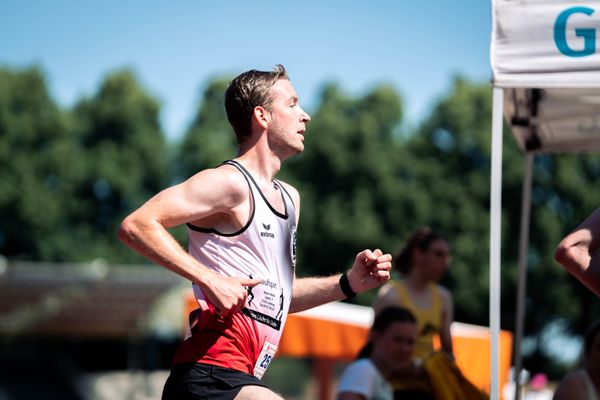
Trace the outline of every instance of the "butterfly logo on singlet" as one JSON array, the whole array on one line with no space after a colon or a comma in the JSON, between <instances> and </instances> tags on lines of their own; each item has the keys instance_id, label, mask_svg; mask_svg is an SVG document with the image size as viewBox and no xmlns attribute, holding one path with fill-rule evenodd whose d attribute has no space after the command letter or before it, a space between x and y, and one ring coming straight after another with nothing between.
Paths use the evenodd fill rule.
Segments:
<instances>
[{"instance_id":1,"label":"butterfly logo on singlet","mask_svg":"<svg viewBox=\"0 0 600 400\"><path fill-rule=\"evenodd\" d=\"M274 238L275 238L275 235L268 231L271 229L271 225L269 224L262 223L262 225L265 231L261 232L260 233L261 237Z\"/></svg>"}]
</instances>

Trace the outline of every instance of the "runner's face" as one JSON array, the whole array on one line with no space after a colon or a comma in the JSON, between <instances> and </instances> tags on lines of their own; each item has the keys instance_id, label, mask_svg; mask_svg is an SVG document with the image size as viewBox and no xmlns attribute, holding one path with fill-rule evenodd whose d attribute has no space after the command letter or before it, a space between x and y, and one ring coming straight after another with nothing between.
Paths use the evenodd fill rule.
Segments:
<instances>
[{"instance_id":1,"label":"runner's face","mask_svg":"<svg viewBox=\"0 0 600 400\"><path fill-rule=\"evenodd\" d=\"M268 128L268 136L270 147L284 158L292 156L304 150L304 135L306 128L306 123L310 121L310 116L299 106L298 97L293 87L289 81L281 78L271 89L271 93L273 100L269 112L270 118Z\"/></svg>"}]
</instances>

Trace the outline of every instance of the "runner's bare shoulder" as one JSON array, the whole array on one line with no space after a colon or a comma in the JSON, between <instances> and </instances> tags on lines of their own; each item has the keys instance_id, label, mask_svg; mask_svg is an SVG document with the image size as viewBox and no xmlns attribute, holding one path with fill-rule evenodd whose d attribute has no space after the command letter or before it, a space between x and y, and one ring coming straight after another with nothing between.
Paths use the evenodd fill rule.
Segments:
<instances>
[{"instance_id":1,"label":"runner's bare shoulder","mask_svg":"<svg viewBox=\"0 0 600 400\"><path fill-rule=\"evenodd\" d=\"M223 165L216 168L206 169L197 173L185 182L186 190L192 197L212 203L216 208L223 209L230 209L244 202L248 197L249 189L248 184L243 174L234 167L229 165Z\"/></svg>"}]
</instances>

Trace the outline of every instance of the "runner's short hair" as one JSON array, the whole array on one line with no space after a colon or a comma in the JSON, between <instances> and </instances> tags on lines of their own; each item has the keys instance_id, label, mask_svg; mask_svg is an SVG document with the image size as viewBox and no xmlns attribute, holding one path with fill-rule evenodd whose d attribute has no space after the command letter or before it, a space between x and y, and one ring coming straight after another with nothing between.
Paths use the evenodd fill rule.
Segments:
<instances>
[{"instance_id":1,"label":"runner's short hair","mask_svg":"<svg viewBox=\"0 0 600 400\"><path fill-rule=\"evenodd\" d=\"M286 71L283 65L277 64L272 72L252 70L242 73L231 81L225 93L225 107L228 119L234 130L238 143L242 143L251 135L251 121L255 107L261 106L269 110L273 99L270 92L272 87L280 79L289 79Z\"/></svg>"}]
</instances>

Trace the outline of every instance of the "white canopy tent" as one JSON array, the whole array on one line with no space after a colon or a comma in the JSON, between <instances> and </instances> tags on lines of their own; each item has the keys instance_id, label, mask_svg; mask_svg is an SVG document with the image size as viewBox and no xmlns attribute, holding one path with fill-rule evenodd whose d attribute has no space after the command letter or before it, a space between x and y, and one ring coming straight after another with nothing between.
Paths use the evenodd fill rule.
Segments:
<instances>
[{"instance_id":1,"label":"white canopy tent","mask_svg":"<svg viewBox=\"0 0 600 400\"><path fill-rule=\"evenodd\" d=\"M500 320L500 256L502 161L502 145L503 115L510 125L514 136L525 157L519 256L519 286L517 296L516 329L514 338L515 370L521 370L521 355L520 350L523 331L525 289L526 285L526 256L528 251L530 195L533 158L534 153L574 151L600 151L600 1L554 0L492 0L492 22L491 59L493 79L492 154L490 221L490 294L491 362L492 380L490 393L492 399L497 399L500 392L498 368Z\"/></svg>"}]
</instances>

